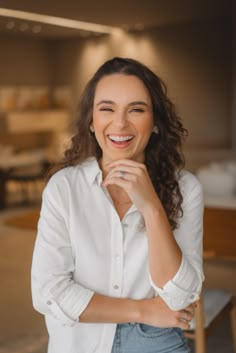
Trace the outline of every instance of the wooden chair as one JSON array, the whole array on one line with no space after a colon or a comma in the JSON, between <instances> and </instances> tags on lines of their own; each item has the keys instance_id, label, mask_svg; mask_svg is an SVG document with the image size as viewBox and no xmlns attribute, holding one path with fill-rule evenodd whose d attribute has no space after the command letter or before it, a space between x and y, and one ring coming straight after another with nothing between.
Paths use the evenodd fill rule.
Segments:
<instances>
[{"instance_id":1,"label":"wooden chair","mask_svg":"<svg viewBox=\"0 0 236 353\"><path fill-rule=\"evenodd\" d=\"M236 304L235 299L232 294L224 290L218 289L204 289L202 293L201 297L197 304L195 311L195 315L194 319L191 323L191 328L185 331L185 336L189 339L193 339L195 347L195 353L206 353L206 341L208 336L214 328L216 324L220 322L226 315L230 315L232 332L233 341L234 347L234 352L236 353ZM224 349L222 346L222 353Z\"/></svg>"},{"instance_id":2,"label":"wooden chair","mask_svg":"<svg viewBox=\"0 0 236 353\"><path fill-rule=\"evenodd\" d=\"M185 331L186 337L194 340L195 348L195 353L206 353L206 344L207 338L211 333L214 328L226 315L230 315L234 352L236 353L236 298L228 291L220 289L204 289L195 309L195 317L191 324L192 324L190 330ZM206 207L204 214L204 260L218 260L216 259L235 261L236 259L236 243L235 239L236 225L236 209L226 209L222 208ZM224 351L224 347L222 347L222 352Z\"/></svg>"}]
</instances>

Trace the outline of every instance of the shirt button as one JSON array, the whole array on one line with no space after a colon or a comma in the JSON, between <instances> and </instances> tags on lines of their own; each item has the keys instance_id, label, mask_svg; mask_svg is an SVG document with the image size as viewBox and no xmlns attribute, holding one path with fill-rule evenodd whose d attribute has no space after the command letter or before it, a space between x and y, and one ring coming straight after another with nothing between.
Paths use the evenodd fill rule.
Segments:
<instances>
[{"instance_id":1,"label":"shirt button","mask_svg":"<svg viewBox=\"0 0 236 353\"><path fill-rule=\"evenodd\" d=\"M115 257L117 262L120 261L120 255L116 255L116 257Z\"/></svg>"},{"instance_id":2,"label":"shirt button","mask_svg":"<svg viewBox=\"0 0 236 353\"><path fill-rule=\"evenodd\" d=\"M51 305L52 303L49 299L47 302L47 305Z\"/></svg>"},{"instance_id":3,"label":"shirt button","mask_svg":"<svg viewBox=\"0 0 236 353\"><path fill-rule=\"evenodd\" d=\"M114 285L114 289L117 289L115 290L119 289L119 286L118 285Z\"/></svg>"},{"instance_id":4,"label":"shirt button","mask_svg":"<svg viewBox=\"0 0 236 353\"><path fill-rule=\"evenodd\" d=\"M125 228L128 228L128 224L123 224L124 229Z\"/></svg>"}]
</instances>

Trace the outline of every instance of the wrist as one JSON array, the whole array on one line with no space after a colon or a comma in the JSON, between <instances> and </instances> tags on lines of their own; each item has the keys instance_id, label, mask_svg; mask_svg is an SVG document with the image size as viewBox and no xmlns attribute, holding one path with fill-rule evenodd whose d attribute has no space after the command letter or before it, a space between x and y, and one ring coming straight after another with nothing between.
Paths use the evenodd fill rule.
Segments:
<instances>
[{"instance_id":1,"label":"wrist","mask_svg":"<svg viewBox=\"0 0 236 353\"><path fill-rule=\"evenodd\" d=\"M163 212L164 210L162 205L160 204L162 203L158 203L153 204L146 204L144 209L142 213L142 214L144 218L146 223L149 219L157 219L163 216Z\"/></svg>"},{"instance_id":2,"label":"wrist","mask_svg":"<svg viewBox=\"0 0 236 353\"><path fill-rule=\"evenodd\" d=\"M136 322L141 323L148 323L149 311L149 305L150 299L142 299L144 300L139 300L137 314Z\"/></svg>"},{"instance_id":3,"label":"wrist","mask_svg":"<svg viewBox=\"0 0 236 353\"><path fill-rule=\"evenodd\" d=\"M129 310L127 310L127 314L129 311L129 322L135 322L139 323L142 322L144 308L143 307L143 301L145 300L137 300L131 299L130 302Z\"/></svg>"}]
</instances>

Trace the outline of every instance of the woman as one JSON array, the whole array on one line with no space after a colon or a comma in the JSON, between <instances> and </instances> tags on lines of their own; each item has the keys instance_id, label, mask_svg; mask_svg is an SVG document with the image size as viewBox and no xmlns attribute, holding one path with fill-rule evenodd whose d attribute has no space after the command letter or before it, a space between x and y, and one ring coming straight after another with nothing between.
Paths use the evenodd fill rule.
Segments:
<instances>
[{"instance_id":1,"label":"woman","mask_svg":"<svg viewBox=\"0 0 236 353\"><path fill-rule=\"evenodd\" d=\"M76 131L70 147L45 188L32 265L32 288L34 308L44 314L49 334L49 353L132 353L157 353L162 352L183 353L190 352L181 330L188 329L194 311L194 303L199 297L203 278L202 267L202 224L203 204L201 187L193 175L183 170L183 158L181 152L181 145L186 132L167 95L163 82L147 67L132 59L115 58L103 64L88 83L80 103Z\"/></svg>"}]
</instances>

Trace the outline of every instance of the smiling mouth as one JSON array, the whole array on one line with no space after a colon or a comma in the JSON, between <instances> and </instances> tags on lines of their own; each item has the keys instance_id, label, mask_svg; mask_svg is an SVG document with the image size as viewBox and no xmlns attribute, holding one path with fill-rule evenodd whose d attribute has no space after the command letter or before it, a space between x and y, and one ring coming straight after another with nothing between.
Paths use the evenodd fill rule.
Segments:
<instances>
[{"instance_id":1,"label":"smiling mouth","mask_svg":"<svg viewBox=\"0 0 236 353\"><path fill-rule=\"evenodd\" d=\"M131 141L134 137L133 135L120 136L118 135L108 135L109 140L114 143L119 144L125 144Z\"/></svg>"}]
</instances>

